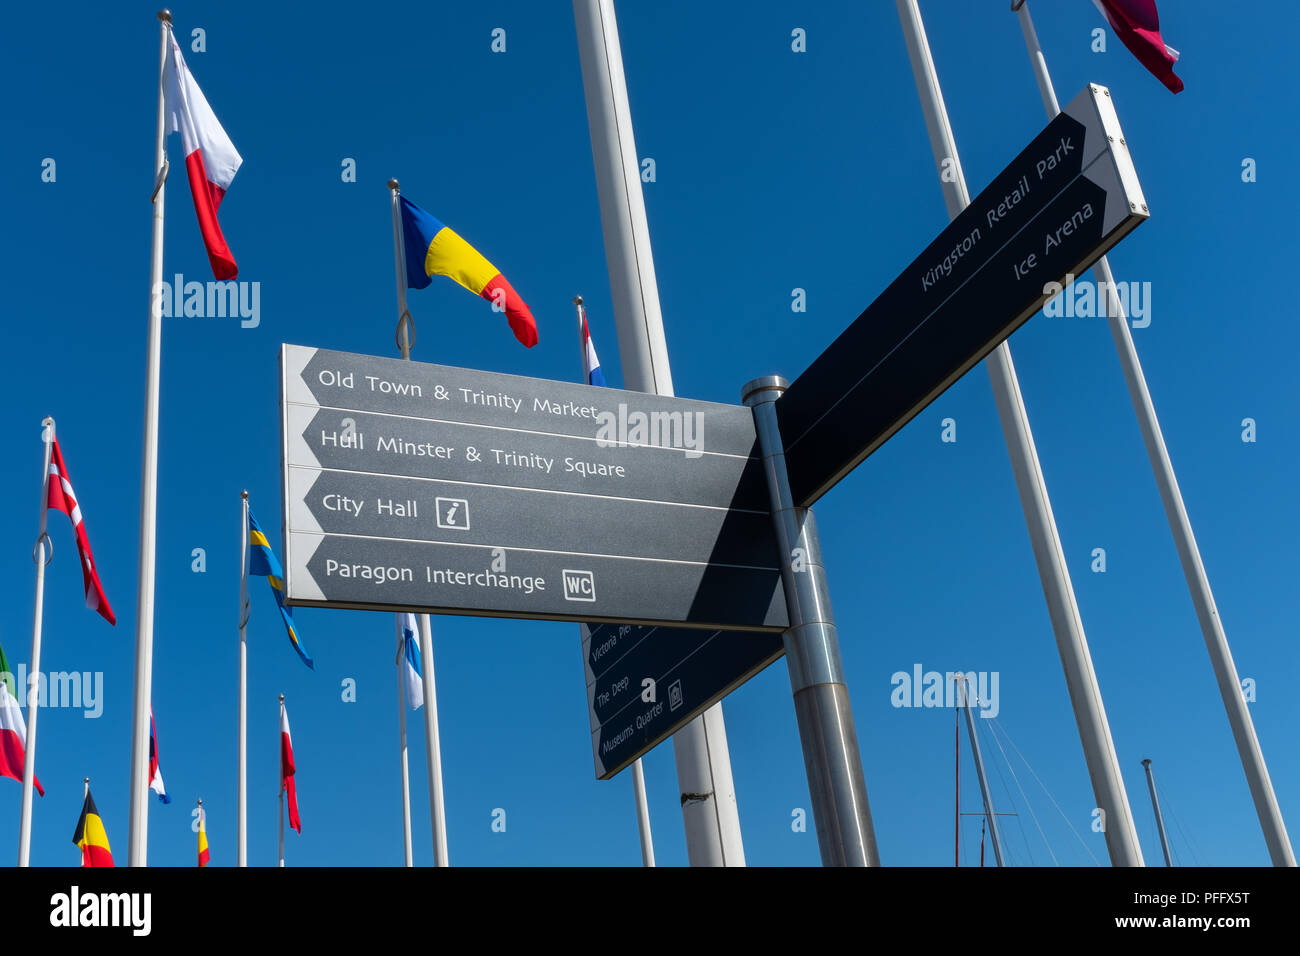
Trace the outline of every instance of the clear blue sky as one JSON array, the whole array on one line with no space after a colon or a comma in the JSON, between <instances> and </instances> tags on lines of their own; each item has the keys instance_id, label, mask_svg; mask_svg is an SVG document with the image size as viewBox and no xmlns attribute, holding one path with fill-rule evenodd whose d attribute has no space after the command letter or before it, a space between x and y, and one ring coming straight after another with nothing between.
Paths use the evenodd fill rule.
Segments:
<instances>
[{"instance_id":1,"label":"clear blue sky","mask_svg":"<svg viewBox=\"0 0 1300 956\"><path fill-rule=\"evenodd\" d=\"M172 8L179 36L204 28L207 52L185 51L190 67L245 160L220 212L242 279L261 282L261 326L245 330L233 319L169 319L164 324L154 703L171 806L150 805L150 862L191 866L190 808L200 795L208 809L213 866L235 861L235 692L240 488L274 539L280 526L277 349L285 342L392 356L395 307L387 177L480 248L533 306L542 341L526 352L487 305L445 280L412 295L419 360L566 380L578 377L570 298L583 293L610 384L621 382L571 8L561 3L313 4L309 13L271 14L263 3L186 3ZM155 4L65 2L55 23L35 4L11 8L0 47L0 78L6 89L0 277L6 290L0 531L1 642L14 666L28 659L43 415L55 419L118 627L84 609L73 534L65 517L52 513L44 653L47 670L103 672L103 716L41 712L33 863L76 863L71 839L87 775L119 859L126 849L139 492L158 35ZM644 190L677 394L736 403L742 382L766 373L795 377L945 225L946 217L893 3L695 3L667 0L618 6L638 152L658 168ZM1300 144L1277 104L1291 86L1296 10L1276 4L1264 31L1204 0L1160 5L1187 91L1173 97L1107 32L1107 52L1090 50L1101 17L1087 0L1035 4L1039 32L1062 102L1091 81L1110 86L1153 215L1110 257L1118 278L1152 283L1151 324L1134 334L1241 675L1258 683L1252 711L1284 815L1300 829L1300 775L1291 698L1300 678L1295 646L1296 394L1291 160ZM882 862L950 866L953 852L953 711L892 708L890 674L913 669L998 671L1001 725L1030 763L1011 763L1060 863L1105 861L1103 838L1089 829L1093 798L987 377L979 366L823 499L817 510ZM1139 761L1153 758L1182 863L1266 865L1268 858L1104 319L1037 317L1010 340L1147 862L1161 860ZM639 863L630 775L594 780L577 625L437 617L435 639L451 862L480 865ZM288 645L265 583L253 580L250 640L250 862L274 864L277 694L286 693L294 730L303 832L287 836L290 865L401 863L392 616L303 608L296 618L318 668L308 672ZM1019 29L1006 1L921 4L971 192L980 190L1045 123ZM730 696L724 706L747 858L752 865L817 864L816 835L791 831L792 810L810 806L784 662ZM173 138L164 274L211 279ZM664 865L687 859L670 745L645 761L657 854ZM997 799L1013 861L1051 863L1026 804L984 727ZM410 721L416 862L432 859L419 718ZM20 785L0 779L0 861L15 856ZM963 740L962 808L980 803ZM977 854L979 821L963 824L965 860ZM944 417L957 420L958 442L939 441ZM790 311L793 288L807 289L807 313ZM1242 183L1243 158L1258 161L1258 183ZM807 53L790 51L793 28L807 30ZM489 50L494 27L506 29L506 53ZM1090 571L1093 548L1106 549L1107 572ZM1240 440L1245 417L1258 422L1258 442ZM191 571L193 548L206 549L206 573ZM356 679L358 701L341 701L343 679ZM341 181L343 159L356 159L357 182ZM506 833L491 831L493 809L506 810ZM56 182L41 182L44 158L56 160Z\"/></svg>"}]
</instances>

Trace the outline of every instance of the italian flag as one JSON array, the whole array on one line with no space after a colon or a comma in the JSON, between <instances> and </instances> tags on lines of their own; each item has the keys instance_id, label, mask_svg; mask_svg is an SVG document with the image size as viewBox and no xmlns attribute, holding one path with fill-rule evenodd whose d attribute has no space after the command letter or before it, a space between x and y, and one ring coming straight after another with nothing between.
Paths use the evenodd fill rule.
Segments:
<instances>
[{"instance_id":1,"label":"italian flag","mask_svg":"<svg viewBox=\"0 0 1300 956\"><path fill-rule=\"evenodd\" d=\"M21 782L23 778L25 759L26 733L25 722L17 699L13 675L3 651L0 646L0 776L9 777ZM39 781L34 775L34 787L41 796L45 794Z\"/></svg>"}]
</instances>

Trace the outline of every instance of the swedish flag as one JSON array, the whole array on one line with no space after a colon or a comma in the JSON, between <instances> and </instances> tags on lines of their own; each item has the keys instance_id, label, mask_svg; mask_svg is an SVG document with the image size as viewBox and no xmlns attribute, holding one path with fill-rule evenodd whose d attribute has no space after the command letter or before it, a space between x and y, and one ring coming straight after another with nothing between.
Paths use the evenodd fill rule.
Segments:
<instances>
[{"instance_id":1,"label":"swedish flag","mask_svg":"<svg viewBox=\"0 0 1300 956\"><path fill-rule=\"evenodd\" d=\"M250 510L249 515L249 574L267 577L284 621L289 639L294 649L308 667L314 669L313 661L300 643L290 608L284 604L285 593L284 576L281 566L260 526Z\"/></svg>"}]
</instances>

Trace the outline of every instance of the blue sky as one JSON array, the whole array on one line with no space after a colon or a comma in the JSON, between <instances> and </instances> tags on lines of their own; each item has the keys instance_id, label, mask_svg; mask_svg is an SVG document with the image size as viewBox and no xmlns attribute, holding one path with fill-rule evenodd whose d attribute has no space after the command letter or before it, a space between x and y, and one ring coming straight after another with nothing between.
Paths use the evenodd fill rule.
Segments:
<instances>
[{"instance_id":1,"label":"blue sky","mask_svg":"<svg viewBox=\"0 0 1300 956\"><path fill-rule=\"evenodd\" d=\"M570 298L581 292L610 384L621 382L571 7L566 3L397 4L380 11L327 3L281 17L248 2L174 6L178 37L204 28L207 52L185 51L189 65L244 159L220 213L242 279L261 283L261 321L169 318L164 327L153 703L171 806L150 805L150 863L193 865L189 809L204 798L214 866L234 863L237 568L241 487L268 531L280 528L277 351L282 342L393 356L395 308L388 177L499 265L537 315L541 344L524 351L488 306L445 280L412 295L417 360L559 379L578 377ZM84 609L71 527L52 513L43 662L47 670L102 673L103 715L67 708L41 712L33 864L72 865L82 778L88 775L117 857L125 857L157 39L156 4L67 2L55 30L38 6L15 6L0 46L8 147L0 152L5 221L0 237L6 342L0 641L14 667L28 659L43 415L53 415L118 627ZM618 5L637 149L657 167L644 191L677 394L734 404L744 381L766 373L796 377L947 222L893 3L663 3ZM1105 53L1090 49L1102 17L1085 0L1035 4L1038 31L1063 103L1090 81L1110 86L1153 215L1110 256L1117 279L1151 283L1151 325L1133 332L1241 676L1257 682L1251 711L1286 820L1300 828L1300 779L1290 698L1300 679L1295 643L1296 346L1291 293L1294 203L1284 165L1300 145L1273 92L1288 88L1297 12L1281 4L1262 33L1205 0L1162 3L1164 37L1181 51L1185 92L1173 97L1107 32ZM995 793L1012 862L1051 864L1031 808L1060 864L1105 862L1104 839L1089 829L1093 798L986 373L976 367L816 506L882 862L894 865L952 865L953 711L891 706L891 675L901 669L997 671L1005 761L982 726ZM1266 865L1268 857L1104 319L1037 317L1010 340L1147 863L1161 862L1140 761L1152 757L1181 862ZM459 865L638 864L630 775L594 780L577 625L447 617L434 622L451 862ZM391 615L303 608L298 628L318 667L308 672L288 645L265 583L253 580L250 634L250 863L275 863L277 694L285 693L293 723L303 832L286 838L290 865L384 865L402 862ZM1046 122L1018 28L1006 1L921 4L970 189L977 193ZM785 665L778 662L723 704L747 858L751 865L817 864L816 834L791 830L792 810L810 807ZM670 745L645 759L657 855L668 866L687 860ZM164 276L211 277L182 174L169 185ZM432 860L419 718L410 721L416 863ZM20 785L0 780L0 861L16 855ZM980 806L964 738L961 809ZM978 859L979 820L962 823L964 863ZM940 421L955 418L958 441L940 442ZM791 52L793 28L807 30L807 53ZM790 311L793 288L807 290L807 312ZM1106 549L1106 573L1091 572L1093 548ZM1258 182L1241 181L1244 158L1257 161ZM1242 442L1242 419L1257 421L1257 442ZM506 30L506 52L490 51L495 27ZM205 548L206 572L192 571L192 549ZM357 702L341 701L344 679L356 680ZM357 182L341 180L344 159L356 160ZM506 832L492 832L494 809L506 810Z\"/></svg>"}]
</instances>

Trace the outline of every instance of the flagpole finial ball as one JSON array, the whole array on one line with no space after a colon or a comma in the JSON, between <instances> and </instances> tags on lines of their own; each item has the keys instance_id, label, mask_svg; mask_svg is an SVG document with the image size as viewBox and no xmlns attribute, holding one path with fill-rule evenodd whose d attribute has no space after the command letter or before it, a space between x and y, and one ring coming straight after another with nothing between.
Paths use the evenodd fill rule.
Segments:
<instances>
[{"instance_id":1,"label":"flagpole finial ball","mask_svg":"<svg viewBox=\"0 0 1300 956\"><path fill-rule=\"evenodd\" d=\"M286 697L282 694L279 695L279 696L279 700L282 704L285 698Z\"/></svg>"},{"instance_id":2,"label":"flagpole finial ball","mask_svg":"<svg viewBox=\"0 0 1300 956\"><path fill-rule=\"evenodd\" d=\"M398 180L395 178L390 178L387 183L387 187L391 190L398 190L400 185Z\"/></svg>"},{"instance_id":3,"label":"flagpole finial ball","mask_svg":"<svg viewBox=\"0 0 1300 956\"><path fill-rule=\"evenodd\" d=\"M84 778L83 779L83 783L88 784L90 778L86 777Z\"/></svg>"},{"instance_id":4,"label":"flagpole finial ball","mask_svg":"<svg viewBox=\"0 0 1300 956\"><path fill-rule=\"evenodd\" d=\"M170 10L164 8L158 12L157 17L160 21L171 24L172 20Z\"/></svg>"},{"instance_id":5,"label":"flagpole finial ball","mask_svg":"<svg viewBox=\"0 0 1300 956\"><path fill-rule=\"evenodd\" d=\"M198 798L197 802L199 806L202 806L203 801L202 798Z\"/></svg>"},{"instance_id":6,"label":"flagpole finial ball","mask_svg":"<svg viewBox=\"0 0 1300 956\"><path fill-rule=\"evenodd\" d=\"M247 500L249 496L249 492L245 489L241 491L241 499Z\"/></svg>"},{"instance_id":7,"label":"flagpole finial ball","mask_svg":"<svg viewBox=\"0 0 1300 956\"><path fill-rule=\"evenodd\" d=\"M583 297L579 295L574 297L573 302L574 304L579 306L583 304Z\"/></svg>"}]
</instances>

